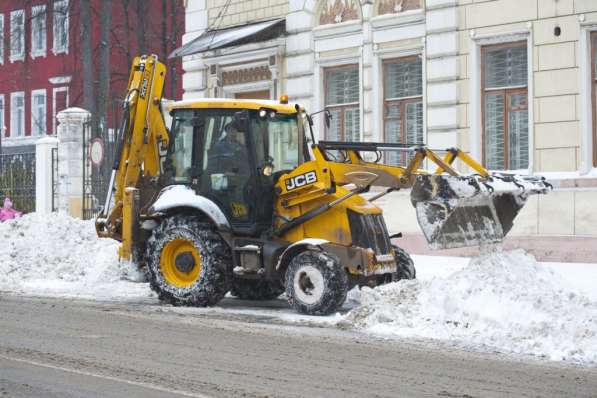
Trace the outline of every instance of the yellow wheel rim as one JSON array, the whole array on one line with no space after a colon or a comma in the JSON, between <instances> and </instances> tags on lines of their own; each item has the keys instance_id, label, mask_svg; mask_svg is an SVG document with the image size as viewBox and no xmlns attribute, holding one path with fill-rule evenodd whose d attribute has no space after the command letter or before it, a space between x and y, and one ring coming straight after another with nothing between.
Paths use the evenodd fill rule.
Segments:
<instances>
[{"instance_id":1,"label":"yellow wheel rim","mask_svg":"<svg viewBox=\"0 0 597 398\"><path fill-rule=\"evenodd\" d=\"M161 254L160 263L161 272L165 280L171 285L182 288L192 285L197 279L201 269L201 257L195 246L191 241L181 238L177 238L167 243L164 247ZM192 257L193 261L190 265L189 252Z\"/></svg>"}]
</instances>

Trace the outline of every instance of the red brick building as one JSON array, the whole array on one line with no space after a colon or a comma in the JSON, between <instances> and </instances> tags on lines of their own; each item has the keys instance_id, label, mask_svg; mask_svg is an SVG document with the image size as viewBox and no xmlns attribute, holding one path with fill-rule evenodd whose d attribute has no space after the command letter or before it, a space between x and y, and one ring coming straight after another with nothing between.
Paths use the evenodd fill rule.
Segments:
<instances>
[{"instance_id":1,"label":"red brick building","mask_svg":"<svg viewBox=\"0 0 597 398\"><path fill-rule=\"evenodd\" d=\"M96 94L99 79L100 39L102 0L90 0L90 18L85 18L81 12L81 0L1 0L0 5L0 109L1 148L3 153L19 151L33 144L41 136L54 134L56 130L56 114L65 108L75 106L84 107L83 86L84 79L92 79ZM114 114L119 108L119 100L123 97L127 82L132 57L140 53L155 53L169 65L169 78L164 95L169 98L180 98L182 94L180 59L166 60L167 53L180 46L184 27L184 5L182 0L112 0L111 5L111 15L109 40L109 84L107 125L114 128ZM85 30L91 34L91 47L93 71L93 76L84 76L82 58L82 34Z\"/></svg>"}]
</instances>

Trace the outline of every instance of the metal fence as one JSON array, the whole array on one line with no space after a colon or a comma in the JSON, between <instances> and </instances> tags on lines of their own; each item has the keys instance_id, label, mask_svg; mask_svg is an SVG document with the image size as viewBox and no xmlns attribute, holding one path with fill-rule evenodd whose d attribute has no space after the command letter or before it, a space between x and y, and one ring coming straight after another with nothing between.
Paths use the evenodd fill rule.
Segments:
<instances>
[{"instance_id":1,"label":"metal fence","mask_svg":"<svg viewBox=\"0 0 597 398\"><path fill-rule=\"evenodd\" d=\"M83 164L83 219L90 219L94 218L101 212L108 189L116 147L115 132L111 129L98 129L94 130L88 122L84 127ZM103 155L99 163L92 162L91 155L91 142L100 140L103 151Z\"/></svg>"},{"instance_id":2,"label":"metal fence","mask_svg":"<svg viewBox=\"0 0 597 398\"><path fill-rule=\"evenodd\" d=\"M28 153L0 154L0 201L3 202L5 197L9 197L12 201L15 209L25 212L31 212L35 211L36 188L35 177L35 168L36 161L35 152Z\"/></svg>"},{"instance_id":3,"label":"metal fence","mask_svg":"<svg viewBox=\"0 0 597 398\"><path fill-rule=\"evenodd\" d=\"M110 102L109 106L111 111L112 120L112 124L116 128L108 128L106 124L102 126L94 125L89 120L84 126L83 135L83 219L93 219L100 213L103 208L108 189L113 164L117 148L117 126L120 126L120 122L122 117L122 100L117 99ZM92 149L92 144L95 140L101 142L102 155L99 162L94 162L91 155Z\"/></svg>"}]
</instances>

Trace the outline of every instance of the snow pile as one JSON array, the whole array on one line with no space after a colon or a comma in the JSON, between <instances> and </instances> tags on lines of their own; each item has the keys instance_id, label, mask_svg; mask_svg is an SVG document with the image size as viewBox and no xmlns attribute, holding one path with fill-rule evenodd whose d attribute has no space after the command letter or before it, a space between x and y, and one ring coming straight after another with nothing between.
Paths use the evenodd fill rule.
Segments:
<instances>
[{"instance_id":1,"label":"snow pile","mask_svg":"<svg viewBox=\"0 0 597 398\"><path fill-rule=\"evenodd\" d=\"M426 281L403 281L383 286L375 289L363 288L360 295L360 306L348 313L340 323L342 327L356 328L372 334L390 337L413 337L449 340L464 346L483 346L505 352L536 355L554 360L567 360L579 362L597 362L597 303L567 287L558 274L536 262L534 258L520 249L509 252L498 252L472 259L468 266L444 278L437 278Z\"/></svg>"},{"instance_id":2,"label":"snow pile","mask_svg":"<svg viewBox=\"0 0 597 398\"><path fill-rule=\"evenodd\" d=\"M43 215L33 213L14 220L0 223L0 291L20 292L30 294L58 294L70 296L96 298L129 297L149 296L148 285L135 284L121 279L131 271L119 264L117 250L117 242L110 239L99 239L96 235L92 221L83 221L55 213Z\"/></svg>"}]
</instances>

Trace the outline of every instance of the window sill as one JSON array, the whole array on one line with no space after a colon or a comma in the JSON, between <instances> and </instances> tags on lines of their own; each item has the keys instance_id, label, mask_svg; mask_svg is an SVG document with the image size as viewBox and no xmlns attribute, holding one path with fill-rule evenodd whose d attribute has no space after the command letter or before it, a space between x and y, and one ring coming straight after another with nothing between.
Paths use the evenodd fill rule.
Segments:
<instances>
[{"instance_id":1,"label":"window sill","mask_svg":"<svg viewBox=\"0 0 597 398\"><path fill-rule=\"evenodd\" d=\"M55 55L65 54L68 54L68 49L54 49L53 47L52 52Z\"/></svg>"},{"instance_id":2,"label":"window sill","mask_svg":"<svg viewBox=\"0 0 597 398\"><path fill-rule=\"evenodd\" d=\"M562 189L573 188L597 188L597 168L594 168L587 173L573 172L538 172L534 174L545 177L549 182L553 184L554 188Z\"/></svg>"},{"instance_id":3,"label":"window sill","mask_svg":"<svg viewBox=\"0 0 597 398\"><path fill-rule=\"evenodd\" d=\"M24 61L25 56L24 53L20 55L11 55L9 59L11 63L13 63L21 61L21 62Z\"/></svg>"},{"instance_id":4,"label":"window sill","mask_svg":"<svg viewBox=\"0 0 597 398\"><path fill-rule=\"evenodd\" d=\"M31 52L30 55L30 56L32 59L41 58L46 58L47 54L46 50L42 50L44 51L35 52Z\"/></svg>"},{"instance_id":5,"label":"window sill","mask_svg":"<svg viewBox=\"0 0 597 398\"><path fill-rule=\"evenodd\" d=\"M321 25L313 28L313 35L316 40L319 39L342 36L348 34L358 32L362 32L362 25L360 20L353 20L334 24Z\"/></svg>"},{"instance_id":6,"label":"window sill","mask_svg":"<svg viewBox=\"0 0 597 398\"><path fill-rule=\"evenodd\" d=\"M371 24L374 29L392 27L415 24L416 23L424 23L425 19L425 15L422 9L418 9L414 10L411 10L398 13L389 14L385 14L376 16L371 19Z\"/></svg>"}]
</instances>

